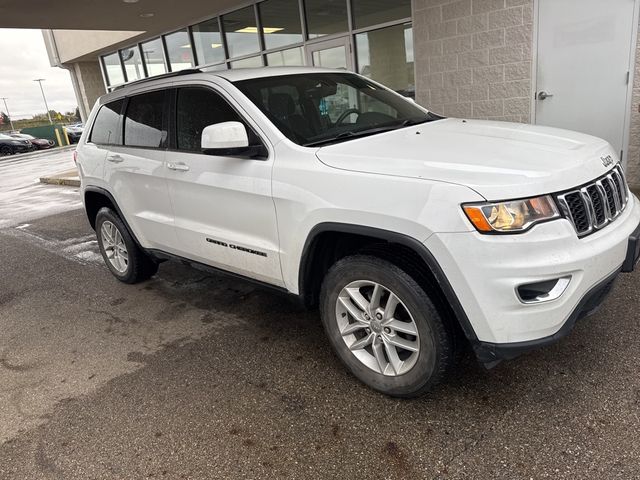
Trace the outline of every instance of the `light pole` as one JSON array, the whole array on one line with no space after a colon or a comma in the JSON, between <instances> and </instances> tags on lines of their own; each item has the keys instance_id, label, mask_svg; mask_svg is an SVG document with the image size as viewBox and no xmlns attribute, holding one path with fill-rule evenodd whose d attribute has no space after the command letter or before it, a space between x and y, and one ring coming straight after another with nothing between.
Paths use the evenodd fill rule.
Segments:
<instances>
[{"instance_id":1,"label":"light pole","mask_svg":"<svg viewBox=\"0 0 640 480\"><path fill-rule=\"evenodd\" d=\"M42 81L45 81L46 79L41 78L32 80L39 83L43 98L49 121L51 124L53 123L47 103L44 91L42 85Z\"/></svg>"},{"instance_id":2,"label":"light pole","mask_svg":"<svg viewBox=\"0 0 640 480\"><path fill-rule=\"evenodd\" d=\"M6 103L7 98L5 97L0 97L4 102L6 112L7 116L9 119L11 127L11 130L15 130L14 127L10 114L8 109L7 102Z\"/></svg>"}]
</instances>

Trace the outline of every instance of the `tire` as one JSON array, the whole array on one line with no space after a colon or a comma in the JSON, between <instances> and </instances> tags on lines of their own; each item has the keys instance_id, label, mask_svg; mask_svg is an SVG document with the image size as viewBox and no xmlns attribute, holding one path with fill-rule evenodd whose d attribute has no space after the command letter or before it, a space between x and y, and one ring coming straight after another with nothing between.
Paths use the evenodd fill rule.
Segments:
<instances>
[{"instance_id":1,"label":"tire","mask_svg":"<svg viewBox=\"0 0 640 480\"><path fill-rule=\"evenodd\" d=\"M350 371L361 381L373 389L390 396L407 398L420 396L430 390L441 381L454 362L454 351L453 337L428 295L412 277L391 262L369 255L355 255L340 260L330 268L323 281L320 296L321 319L327 335L337 355ZM376 284L381 295L378 302L373 298ZM398 301L389 302L392 293ZM368 308L357 307L367 303ZM361 321L354 321L357 315ZM368 343L373 334L372 343ZM393 315L388 314L386 307Z\"/></svg>"},{"instance_id":2,"label":"tire","mask_svg":"<svg viewBox=\"0 0 640 480\"><path fill-rule=\"evenodd\" d=\"M98 243L104 262L114 276L123 283L134 284L146 280L155 274L158 269L158 264L137 245L121 218L111 209L105 207L100 209L96 217L96 232Z\"/></svg>"},{"instance_id":3,"label":"tire","mask_svg":"<svg viewBox=\"0 0 640 480\"><path fill-rule=\"evenodd\" d=\"M13 154L13 149L10 147L5 145L0 147L0 156L7 156Z\"/></svg>"}]
</instances>

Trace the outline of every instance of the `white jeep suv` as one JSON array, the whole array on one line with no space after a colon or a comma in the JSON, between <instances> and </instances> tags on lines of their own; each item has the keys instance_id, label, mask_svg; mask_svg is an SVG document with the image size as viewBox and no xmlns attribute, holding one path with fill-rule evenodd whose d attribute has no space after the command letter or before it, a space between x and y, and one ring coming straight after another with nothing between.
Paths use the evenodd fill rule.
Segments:
<instances>
[{"instance_id":1,"label":"white jeep suv","mask_svg":"<svg viewBox=\"0 0 640 480\"><path fill-rule=\"evenodd\" d=\"M640 205L628 188L616 154L606 141L583 134L537 126L443 118L373 81L346 71L305 68L265 68L219 72L185 71L132 83L98 99L76 150L86 211L108 268L121 282L134 283L153 276L162 260L177 258L252 279L298 296L307 306L318 306L327 335L338 356L359 380L386 394L405 397L421 394L441 380L465 345L471 345L480 362L489 366L564 337L579 319L597 309L620 271L632 271L639 255Z\"/></svg>"}]
</instances>

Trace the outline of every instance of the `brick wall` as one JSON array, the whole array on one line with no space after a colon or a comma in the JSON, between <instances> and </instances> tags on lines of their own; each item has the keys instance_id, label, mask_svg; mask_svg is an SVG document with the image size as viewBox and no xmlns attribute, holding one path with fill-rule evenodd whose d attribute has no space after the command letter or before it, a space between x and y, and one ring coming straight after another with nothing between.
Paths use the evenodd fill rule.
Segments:
<instances>
[{"instance_id":1,"label":"brick wall","mask_svg":"<svg viewBox=\"0 0 640 480\"><path fill-rule=\"evenodd\" d=\"M533 10L533 0L413 0L414 49L416 76L417 101L435 111L449 116L530 122Z\"/></svg>"},{"instance_id":2,"label":"brick wall","mask_svg":"<svg viewBox=\"0 0 640 480\"><path fill-rule=\"evenodd\" d=\"M636 50L636 55L634 79L633 91L631 107L631 117L629 141L629 146L627 156L627 180L636 190L640 190L640 34Z\"/></svg>"}]
</instances>

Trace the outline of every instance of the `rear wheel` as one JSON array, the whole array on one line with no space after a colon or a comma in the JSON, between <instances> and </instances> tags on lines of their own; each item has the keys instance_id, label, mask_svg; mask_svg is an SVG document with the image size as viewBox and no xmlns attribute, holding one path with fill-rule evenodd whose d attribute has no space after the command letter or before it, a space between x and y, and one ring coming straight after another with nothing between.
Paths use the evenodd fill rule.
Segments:
<instances>
[{"instance_id":1,"label":"rear wheel","mask_svg":"<svg viewBox=\"0 0 640 480\"><path fill-rule=\"evenodd\" d=\"M428 391L441 380L453 360L452 337L428 295L412 277L393 263L372 256L356 255L339 261L327 273L321 291L321 313L323 324L331 343L339 357L355 376L369 386L388 395L402 397L418 396Z\"/></svg>"},{"instance_id":2,"label":"rear wheel","mask_svg":"<svg viewBox=\"0 0 640 480\"><path fill-rule=\"evenodd\" d=\"M5 146L0 146L0 156L7 156L12 154L13 152L12 148L8 146L4 145Z\"/></svg>"},{"instance_id":3,"label":"rear wheel","mask_svg":"<svg viewBox=\"0 0 640 480\"><path fill-rule=\"evenodd\" d=\"M122 282L131 284L140 282L149 278L157 272L158 264L143 251L136 244L124 223L114 211L106 207L100 209L96 217L96 231L99 247L105 263L113 275Z\"/></svg>"}]
</instances>

